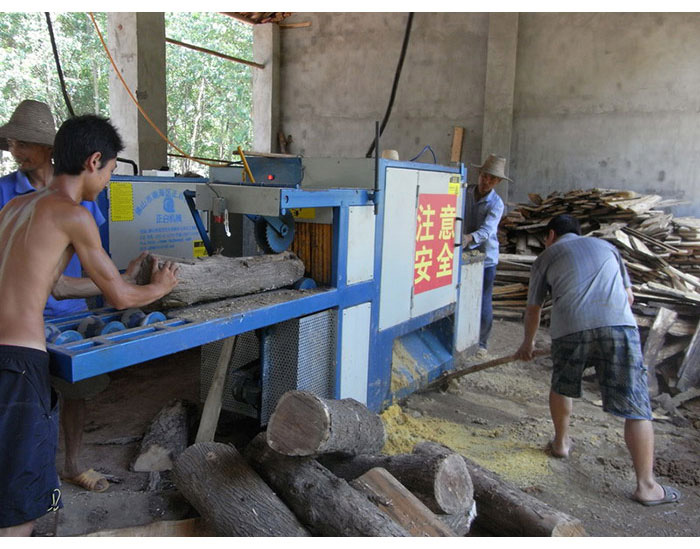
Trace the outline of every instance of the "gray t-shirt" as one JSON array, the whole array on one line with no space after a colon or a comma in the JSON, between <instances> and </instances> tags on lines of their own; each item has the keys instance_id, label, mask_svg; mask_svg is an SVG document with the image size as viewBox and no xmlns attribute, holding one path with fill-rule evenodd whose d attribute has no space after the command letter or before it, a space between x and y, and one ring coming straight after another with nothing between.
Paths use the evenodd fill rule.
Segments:
<instances>
[{"instance_id":1,"label":"gray t-shirt","mask_svg":"<svg viewBox=\"0 0 700 549\"><path fill-rule=\"evenodd\" d=\"M608 326L637 326L625 289L631 285L629 277L619 252L614 246L604 240L567 233L544 251L533 263L529 285L528 305L543 305L547 292L551 292L553 304L549 335L554 339L580 331Z\"/></svg>"}]
</instances>

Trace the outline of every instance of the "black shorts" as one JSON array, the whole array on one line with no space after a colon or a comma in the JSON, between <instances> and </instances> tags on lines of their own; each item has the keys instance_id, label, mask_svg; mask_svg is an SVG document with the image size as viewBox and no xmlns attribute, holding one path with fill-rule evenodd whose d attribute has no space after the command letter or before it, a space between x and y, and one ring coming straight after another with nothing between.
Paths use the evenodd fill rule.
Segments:
<instances>
[{"instance_id":1,"label":"black shorts","mask_svg":"<svg viewBox=\"0 0 700 549\"><path fill-rule=\"evenodd\" d=\"M43 351L19 346L0 345L0 529L23 524L61 507L59 483L55 462L58 439L58 400L50 385L49 364L49 354Z\"/></svg>"}]
</instances>

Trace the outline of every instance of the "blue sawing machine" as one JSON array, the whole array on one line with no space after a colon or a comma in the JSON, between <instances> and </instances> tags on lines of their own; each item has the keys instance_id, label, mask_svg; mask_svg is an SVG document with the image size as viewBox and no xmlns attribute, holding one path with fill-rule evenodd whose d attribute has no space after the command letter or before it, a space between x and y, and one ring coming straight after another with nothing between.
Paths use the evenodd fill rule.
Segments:
<instances>
[{"instance_id":1,"label":"blue sawing machine","mask_svg":"<svg viewBox=\"0 0 700 549\"><path fill-rule=\"evenodd\" d=\"M190 307L164 311L166 319L59 344L47 343L56 375L73 382L202 345L201 384L202 401L206 396L224 339L238 334L226 381L223 408L255 417L265 425L282 393L292 389L307 390L326 398L354 398L378 412L452 369L456 357L477 348L483 270L480 258L461 254L461 239L466 173L465 168L379 159L304 158L276 155L247 156L248 166L210 169L210 179L114 176L98 202L108 221L100 228L104 246L120 269L143 250L191 261L206 255L223 240L232 243L226 255L255 255L256 245L272 254L288 248L300 223L321 223L332 227L331 284L319 285L305 279L292 288L267 292L263 299L234 298L197 307L196 316ZM88 316L96 316L105 324L121 319L123 312L105 308L47 321L53 331L71 332ZM442 246L433 253L441 271L426 271L428 249L422 241L441 230ZM448 204L441 219L430 204Z\"/></svg>"}]
</instances>

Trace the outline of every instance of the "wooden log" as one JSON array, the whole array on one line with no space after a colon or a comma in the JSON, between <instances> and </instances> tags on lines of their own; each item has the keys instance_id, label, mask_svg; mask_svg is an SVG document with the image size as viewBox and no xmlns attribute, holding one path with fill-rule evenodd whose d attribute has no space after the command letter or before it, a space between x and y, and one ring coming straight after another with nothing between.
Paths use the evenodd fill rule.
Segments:
<instances>
[{"instance_id":1,"label":"wooden log","mask_svg":"<svg viewBox=\"0 0 700 549\"><path fill-rule=\"evenodd\" d=\"M469 473L460 456L448 449L442 448L429 456L416 454L380 455L361 455L348 459L332 456L320 458L320 462L338 476L347 480L354 480L373 468L384 468L406 487L434 513L449 514L465 513L473 503L473 487Z\"/></svg>"},{"instance_id":2,"label":"wooden log","mask_svg":"<svg viewBox=\"0 0 700 549\"><path fill-rule=\"evenodd\" d=\"M663 345L666 332L675 321L677 317L677 312L664 308L660 308L648 334L644 347L643 352L644 363L647 369L648 379L648 387L650 396L656 396L659 392L658 380L656 376L655 367L658 362L657 357Z\"/></svg>"},{"instance_id":3,"label":"wooden log","mask_svg":"<svg viewBox=\"0 0 700 549\"><path fill-rule=\"evenodd\" d=\"M462 537L467 535L470 531L473 523L477 515L477 506L475 501L466 513L435 515L443 522L458 536Z\"/></svg>"},{"instance_id":4,"label":"wooden log","mask_svg":"<svg viewBox=\"0 0 700 549\"><path fill-rule=\"evenodd\" d=\"M157 521L144 525L105 530L101 530L77 537L197 537L212 536L207 531L205 527L204 522L200 517L187 519L168 521Z\"/></svg>"},{"instance_id":5,"label":"wooden log","mask_svg":"<svg viewBox=\"0 0 700 549\"><path fill-rule=\"evenodd\" d=\"M259 433L246 448L244 455L249 462L294 512L299 519L316 535L327 536L381 536L404 537L409 535L407 531L375 506L365 495L354 489L344 480L339 478L312 458L304 457L290 457L275 452L268 446L264 433Z\"/></svg>"},{"instance_id":6,"label":"wooden log","mask_svg":"<svg viewBox=\"0 0 700 549\"><path fill-rule=\"evenodd\" d=\"M412 537L452 537L457 535L393 476L383 468L373 468L350 483L352 487L367 495L371 501L375 503L378 508L407 530Z\"/></svg>"},{"instance_id":7,"label":"wooden log","mask_svg":"<svg viewBox=\"0 0 700 549\"><path fill-rule=\"evenodd\" d=\"M483 468L466 457L462 456L470 473L474 486L474 494L478 509L475 524L498 536L536 536L540 537L575 536L586 536L585 528L579 520L553 508L501 479L495 474ZM431 441L417 444L413 452L426 452L430 454L444 447Z\"/></svg>"},{"instance_id":8,"label":"wooden log","mask_svg":"<svg viewBox=\"0 0 700 549\"><path fill-rule=\"evenodd\" d=\"M207 525L217 536L309 536L308 532L290 510L250 466L233 446L214 442L196 443L186 449L175 462L174 479L176 486L206 521Z\"/></svg>"},{"instance_id":9,"label":"wooden log","mask_svg":"<svg viewBox=\"0 0 700 549\"><path fill-rule=\"evenodd\" d=\"M149 309L160 309L186 306L196 303L255 293L291 285L304 275L304 265L296 255L290 252L285 252L280 254L233 258L217 255L196 259L193 263L179 263L179 269L177 274L178 284L170 293L150 306ZM162 263L158 256L149 255L143 260L137 283L144 284L150 280L151 266L154 258Z\"/></svg>"},{"instance_id":10,"label":"wooden log","mask_svg":"<svg viewBox=\"0 0 700 549\"><path fill-rule=\"evenodd\" d=\"M377 453L384 447L386 436L384 425L380 417L355 400L350 398L340 400L324 399L309 392L292 390L286 393L281 397L268 423L267 432L267 442L273 450L288 456L313 456L330 453L352 455Z\"/></svg>"},{"instance_id":11,"label":"wooden log","mask_svg":"<svg viewBox=\"0 0 700 549\"><path fill-rule=\"evenodd\" d=\"M147 429L142 439L138 453L132 462L131 469L138 472L149 472L164 471L172 469L174 460L186 449L188 441L187 416L187 410L181 400L175 400L163 407L156 415Z\"/></svg>"},{"instance_id":12,"label":"wooden log","mask_svg":"<svg viewBox=\"0 0 700 549\"><path fill-rule=\"evenodd\" d=\"M687 349L680 367L678 377L677 388L681 391L686 391L697 386L700 382L700 322L699 322L694 335Z\"/></svg>"}]
</instances>

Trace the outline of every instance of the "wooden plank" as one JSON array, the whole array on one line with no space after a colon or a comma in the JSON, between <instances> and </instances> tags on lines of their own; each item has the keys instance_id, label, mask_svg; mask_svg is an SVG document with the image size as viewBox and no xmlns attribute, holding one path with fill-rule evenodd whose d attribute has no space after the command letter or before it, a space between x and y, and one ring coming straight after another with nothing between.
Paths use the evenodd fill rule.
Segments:
<instances>
[{"instance_id":1,"label":"wooden plank","mask_svg":"<svg viewBox=\"0 0 700 549\"><path fill-rule=\"evenodd\" d=\"M464 128L456 125L453 129L453 136L451 149L450 162L459 162L461 161L463 142L464 132Z\"/></svg>"},{"instance_id":2,"label":"wooden plank","mask_svg":"<svg viewBox=\"0 0 700 549\"><path fill-rule=\"evenodd\" d=\"M457 535L429 509L399 482L385 469L378 467L368 471L350 483L352 487L364 493L376 504L378 508L407 530L413 537L453 537Z\"/></svg>"},{"instance_id":3,"label":"wooden plank","mask_svg":"<svg viewBox=\"0 0 700 549\"><path fill-rule=\"evenodd\" d=\"M663 363L666 360L684 351L688 348L690 340L688 339L684 339L668 345L665 345L660 351L657 356L656 365Z\"/></svg>"},{"instance_id":4,"label":"wooden plank","mask_svg":"<svg viewBox=\"0 0 700 549\"><path fill-rule=\"evenodd\" d=\"M698 326L685 354L683 361L679 369L677 388L682 391L686 391L697 386L700 381L700 322Z\"/></svg>"},{"instance_id":5,"label":"wooden plank","mask_svg":"<svg viewBox=\"0 0 700 549\"><path fill-rule=\"evenodd\" d=\"M652 325L644 346L643 355L644 363L647 369L649 394L653 397L659 394L659 388L655 370L655 366L657 363L657 357L664 342L665 335L670 327L675 321L677 317L677 312L664 308L660 308Z\"/></svg>"},{"instance_id":6,"label":"wooden plank","mask_svg":"<svg viewBox=\"0 0 700 549\"><path fill-rule=\"evenodd\" d=\"M225 339L221 350L216 368L213 377L204 405L198 431L196 437L196 443L213 441L220 414L224 387L229 364L232 355L235 347L237 336L233 336Z\"/></svg>"}]
</instances>

